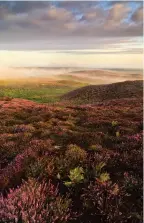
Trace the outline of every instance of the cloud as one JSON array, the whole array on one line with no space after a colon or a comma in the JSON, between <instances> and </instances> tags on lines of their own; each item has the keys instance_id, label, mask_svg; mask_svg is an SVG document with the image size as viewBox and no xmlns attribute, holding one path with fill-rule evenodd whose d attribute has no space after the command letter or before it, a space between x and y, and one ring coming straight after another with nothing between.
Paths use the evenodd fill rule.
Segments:
<instances>
[{"instance_id":1,"label":"cloud","mask_svg":"<svg viewBox=\"0 0 144 223\"><path fill-rule=\"evenodd\" d=\"M85 42L88 37L88 41L94 38L110 38L127 37L142 36L143 32L143 28L141 23L142 15L142 7L135 2L117 2L119 1L111 2L101 2L103 1L91 2L87 1L87 2L64 1L60 2L33 2L34 1L20 2L15 1L11 2L6 2L0 3L0 30L1 34L0 38L2 43L13 42L19 42L25 40L28 42L30 40L36 40L40 39L42 41L49 39L59 42L60 39L67 38L74 39L76 44L77 40L80 45L83 39Z\"/></svg>"},{"instance_id":2,"label":"cloud","mask_svg":"<svg viewBox=\"0 0 144 223\"><path fill-rule=\"evenodd\" d=\"M84 10L83 15L81 19L81 21L94 22L100 21L98 20L103 18L105 18L104 10L102 8L98 7L94 8L89 8L91 9Z\"/></svg>"},{"instance_id":3,"label":"cloud","mask_svg":"<svg viewBox=\"0 0 144 223\"><path fill-rule=\"evenodd\" d=\"M133 22L134 21L136 23L143 23L143 7L138 8L134 13L133 13L131 18Z\"/></svg>"},{"instance_id":4,"label":"cloud","mask_svg":"<svg viewBox=\"0 0 144 223\"><path fill-rule=\"evenodd\" d=\"M7 8L6 8L2 5L0 5L0 20L6 19L4 18L7 16L8 12Z\"/></svg>"},{"instance_id":5,"label":"cloud","mask_svg":"<svg viewBox=\"0 0 144 223\"><path fill-rule=\"evenodd\" d=\"M129 6L125 4L121 3L117 3L115 4L114 4L112 8L109 10L107 20L106 18L106 23L107 27L115 26L116 24L116 26L121 24L124 18L125 19L128 15L128 14L130 11L131 10Z\"/></svg>"},{"instance_id":6,"label":"cloud","mask_svg":"<svg viewBox=\"0 0 144 223\"><path fill-rule=\"evenodd\" d=\"M10 11L8 12L15 13L22 13L31 11L35 9L39 9L47 7L50 5L50 2L44 1L0 1L0 5L6 8L8 8L6 9Z\"/></svg>"},{"instance_id":7,"label":"cloud","mask_svg":"<svg viewBox=\"0 0 144 223\"><path fill-rule=\"evenodd\" d=\"M97 5L98 5L98 1L59 1L58 4L59 7L65 8L69 10L74 9L74 10L76 9L78 11L82 11L86 9L91 8Z\"/></svg>"},{"instance_id":8,"label":"cloud","mask_svg":"<svg viewBox=\"0 0 144 223\"><path fill-rule=\"evenodd\" d=\"M65 21L69 21L73 19L73 17L72 12L67 10L63 8L60 8L52 7L48 9L47 12L46 12L42 15L40 19L45 20L54 20Z\"/></svg>"}]
</instances>

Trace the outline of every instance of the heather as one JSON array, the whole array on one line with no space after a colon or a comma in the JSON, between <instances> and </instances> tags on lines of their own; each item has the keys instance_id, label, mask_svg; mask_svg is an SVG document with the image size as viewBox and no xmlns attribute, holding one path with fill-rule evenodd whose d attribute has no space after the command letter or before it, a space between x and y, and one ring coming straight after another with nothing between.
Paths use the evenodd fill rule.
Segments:
<instances>
[{"instance_id":1,"label":"heather","mask_svg":"<svg viewBox=\"0 0 144 223\"><path fill-rule=\"evenodd\" d=\"M91 223L100 222L117 223L123 222L130 223L138 223L142 222L142 141L143 134L142 113L142 97L136 98L109 100L93 104L85 105L71 105L67 103L58 103L54 105L39 104L28 100L20 99L3 98L0 102L0 186L1 193L0 198L0 223L12 222L16 223L20 222L25 223L64 223L68 222L77 223Z\"/></svg>"},{"instance_id":2,"label":"heather","mask_svg":"<svg viewBox=\"0 0 144 223\"><path fill-rule=\"evenodd\" d=\"M103 101L128 98L137 98L142 97L143 93L143 81L141 80L137 80L133 81L127 81L114 83L110 84L94 85L89 85L72 91L65 94L61 97L63 101L71 101L72 103L85 104L90 104L88 103L94 104L94 103Z\"/></svg>"}]
</instances>

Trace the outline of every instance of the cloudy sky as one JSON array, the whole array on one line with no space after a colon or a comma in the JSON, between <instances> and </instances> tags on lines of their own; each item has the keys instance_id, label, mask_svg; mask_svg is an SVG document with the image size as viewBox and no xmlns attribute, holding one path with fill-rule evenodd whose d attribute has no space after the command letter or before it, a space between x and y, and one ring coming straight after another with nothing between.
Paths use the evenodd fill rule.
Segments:
<instances>
[{"instance_id":1,"label":"cloudy sky","mask_svg":"<svg viewBox=\"0 0 144 223\"><path fill-rule=\"evenodd\" d=\"M0 1L0 67L23 66L79 66L105 68L142 68L143 31L143 1Z\"/></svg>"}]
</instances>

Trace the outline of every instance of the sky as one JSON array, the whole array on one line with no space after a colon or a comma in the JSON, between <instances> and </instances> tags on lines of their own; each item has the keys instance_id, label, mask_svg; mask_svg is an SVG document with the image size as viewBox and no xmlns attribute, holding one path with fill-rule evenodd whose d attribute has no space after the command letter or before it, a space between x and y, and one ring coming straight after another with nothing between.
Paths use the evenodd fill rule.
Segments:
<instances>
[{"instance_id":1,"label":"sky","mask_svg":"<svg viewBox=\"0 0 144 223\"><path fill-rule=\"evenodd\" d=\"M132 68L136 69L142 68L143 36L143 1L0 1L0 67L16 67L51 66L66 66L98 68Z\"/></svg>"}]
</instances>

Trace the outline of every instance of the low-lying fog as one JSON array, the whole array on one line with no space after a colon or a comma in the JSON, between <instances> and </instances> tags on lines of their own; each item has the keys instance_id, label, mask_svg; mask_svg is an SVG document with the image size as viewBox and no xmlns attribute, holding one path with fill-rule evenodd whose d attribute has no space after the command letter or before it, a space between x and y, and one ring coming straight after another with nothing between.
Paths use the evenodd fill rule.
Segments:
<instances>
[{"instance_id":1,"label":"low-lying fog","mask_svg":"<svg viewBox=\"0 0 144 223\"><path fill-rule=\"evenodd\" d=\"M34 79L39 79L40 82L43 78L46 81L67 80L69 80L91 84L107 83L118 82L128 80L138 80L142 79L142 71L140 70L129 70L123 69L125 70L119 69L113 70L107 69L96 69L68 67L51 67L47 68L43 67L21 68L13 68L9 67L11 68L0 68L0 80L11 80L15 81L16 80L27 79L32 81Z\"/></svg>"}]
</instances>

